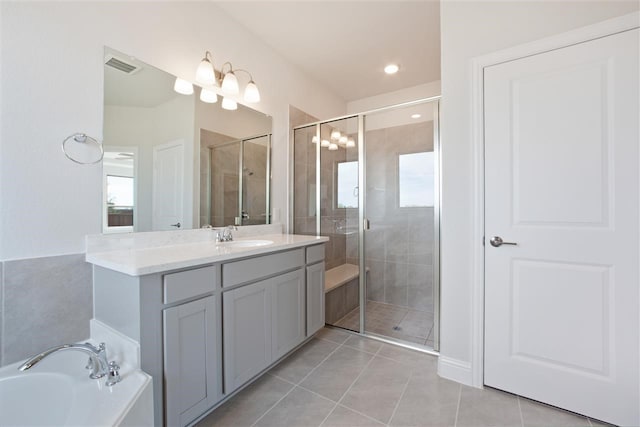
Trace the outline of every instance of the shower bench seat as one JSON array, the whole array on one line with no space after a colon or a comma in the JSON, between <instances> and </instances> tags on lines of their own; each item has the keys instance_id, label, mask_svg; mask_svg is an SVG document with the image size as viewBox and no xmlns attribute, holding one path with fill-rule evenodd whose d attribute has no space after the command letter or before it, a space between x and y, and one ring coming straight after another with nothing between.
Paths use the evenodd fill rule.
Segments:
<instances>
[{"instance_id":1,"label":"shower bench seat","mask_svg":"<svg viewBox=\"0 0 640 427\"><path fill-rule=\"evenodd\" d=\"M359 305L359 266L346 263L325 271L325 322L328 324L333 324L339 320Z\"/></svg>"}]
</instances>

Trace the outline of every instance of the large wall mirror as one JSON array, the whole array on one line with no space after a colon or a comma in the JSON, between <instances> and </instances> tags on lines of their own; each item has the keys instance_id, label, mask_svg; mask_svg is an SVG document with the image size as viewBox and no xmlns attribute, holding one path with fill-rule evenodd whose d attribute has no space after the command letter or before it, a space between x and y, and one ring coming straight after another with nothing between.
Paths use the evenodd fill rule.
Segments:
<instances>
[{"instance_id":1,"label":"large wall mirror","mask_svg":"<svg viewBox=\"0 0 640 427\"><path fill-rule=\"evenodd\" d=\"M220 226L270 223L270 187L271 117L239 104L236 110L222 109L220 99L215 103L204 102L199 98L201 88L194 86L194 94L184 95L174 91L175 76L113 49L105 48L104 83L104 125L103 198L103 233L171 230L181 228L197 228L207 225Z\"/></svg>"}]
</instances>

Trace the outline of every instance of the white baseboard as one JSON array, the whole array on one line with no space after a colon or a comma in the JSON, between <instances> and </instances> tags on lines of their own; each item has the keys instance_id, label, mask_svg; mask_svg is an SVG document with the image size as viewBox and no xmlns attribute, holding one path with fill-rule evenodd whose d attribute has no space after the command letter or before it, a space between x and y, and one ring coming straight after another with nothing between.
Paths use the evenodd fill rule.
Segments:
<instances>
[{"instance_id":1,"label":"white baseboard","mask_svg":"<svg viewBox=\"0 0 640 427\"><path fill-rule=\"evenodd\" d=\"M447 379L469 386L474 386L471 366L471 362L466 362L440 355L438 361L438 375L443 378Z\"/></svg>"}]
</instances>

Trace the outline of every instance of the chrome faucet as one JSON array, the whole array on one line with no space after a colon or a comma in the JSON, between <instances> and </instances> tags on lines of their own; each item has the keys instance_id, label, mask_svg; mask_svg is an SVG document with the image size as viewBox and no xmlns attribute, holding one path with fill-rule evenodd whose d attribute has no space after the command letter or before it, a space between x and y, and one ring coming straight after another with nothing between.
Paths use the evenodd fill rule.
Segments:
<instances>
[{"instance_id":1,"label":"chrome faucet","mask_svg":"<svg viewBox=\"0 0 640 427\"><path fill-rule=\"evenodd\" d=\"M233 231L237 230L237 227L233 225L229 225L222 230L217 232L216 239L217 242L226 242L233 241L233 237L232 232Z\"/></svg>"},{"instance_id":2,"label":"chrome faucet","mask_svg":"<svg viewBox=\"0 0 640 427\"><path fill-rule=\"evenodd\" d=\"M82 344L65 344L53 347L46 350L29 359L18 368L21 371L26 371L34 366L51 354L66 350L73 350L83 352L89 355L89 360L86 368L91 370L89 377L92 379L98 379L108 375L106 386L111 386L120 381L119 370L119 366L114 362L109 363L107 360L106 347L104 343L100 343L97 348L89 342Z\"/></svg>"}]
</instances>

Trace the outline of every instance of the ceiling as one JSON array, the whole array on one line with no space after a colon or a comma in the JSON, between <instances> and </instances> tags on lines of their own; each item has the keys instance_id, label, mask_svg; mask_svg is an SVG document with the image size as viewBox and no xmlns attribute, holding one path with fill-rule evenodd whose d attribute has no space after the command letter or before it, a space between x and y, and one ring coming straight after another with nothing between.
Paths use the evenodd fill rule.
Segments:
<instances>
[{"instance_id":1,"label":"ceiling","mask_svg":"<svg viewBox=\"0 0 640 427\"><path fill-rule=\"evenodd\" d=\"M440 80L440 37L439 0L401 1L361 1L224 1L215 3L234 19L276 50L285 58L346 101L351 101L434 81ZM395 75L386 75L383 71L384 66L392 62L400 65L400 71Z\"/></svg>"}]
</instances>

